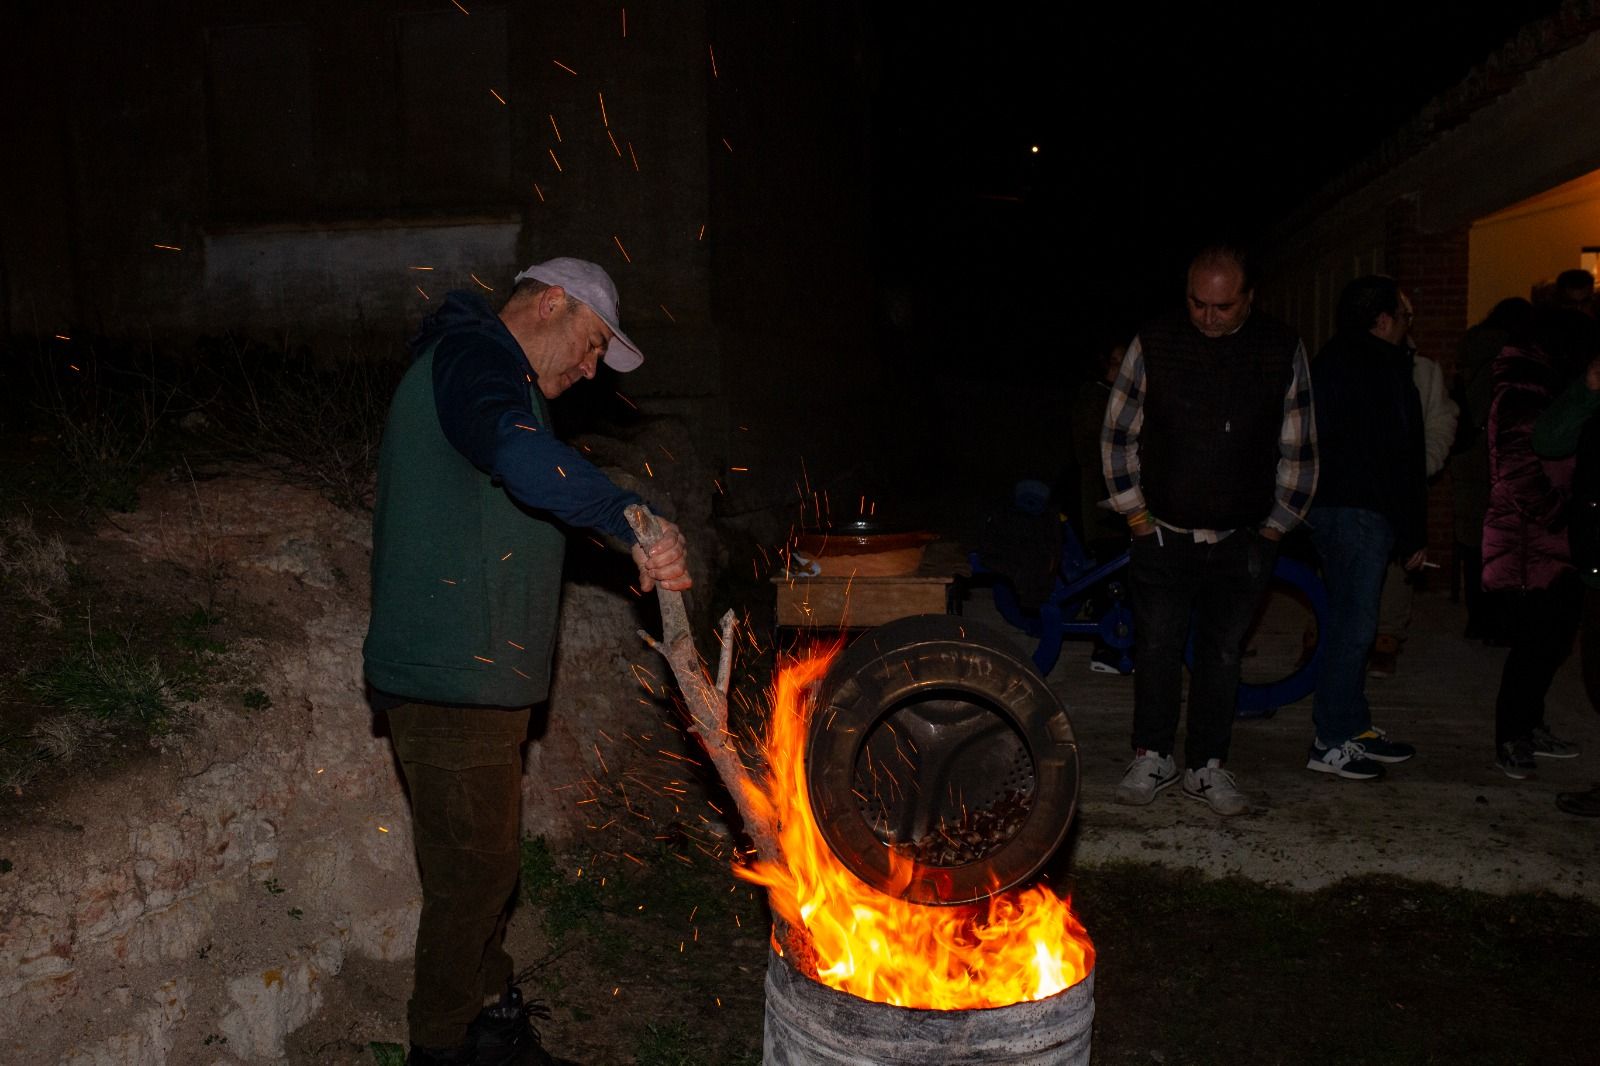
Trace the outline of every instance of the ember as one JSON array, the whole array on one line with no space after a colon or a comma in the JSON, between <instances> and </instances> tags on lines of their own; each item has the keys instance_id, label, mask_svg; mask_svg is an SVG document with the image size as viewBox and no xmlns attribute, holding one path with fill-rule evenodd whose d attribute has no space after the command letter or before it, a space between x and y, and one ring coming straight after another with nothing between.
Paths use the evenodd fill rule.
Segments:
<instances>
[{"instance_id":1,"label":"ember","mask_svg":"<svg viewBox=\"0 0 1600 1066\"><path fill-rule=\"evenodd\" d=\"M760 862L738 869L739 876L767 887L774 912L801 936L774 940L775 950L805 955L804 966L820 983L869 1001L904 1007L955 1010L997 1007L1050 997L1080 982L1094 966L1093 946L1065 900L1040 885L1007 892L972 906L940 907L915 904L876 891L847 870L826 843L813 816L804 768L808 692L830 666L831 652L798 662L779 671L765 751L770 770L766 780L745 784L744 805L778 828L781 862ZM906 883L913 877L913 859L903 858Z\"/></svg>"}]
</instances>

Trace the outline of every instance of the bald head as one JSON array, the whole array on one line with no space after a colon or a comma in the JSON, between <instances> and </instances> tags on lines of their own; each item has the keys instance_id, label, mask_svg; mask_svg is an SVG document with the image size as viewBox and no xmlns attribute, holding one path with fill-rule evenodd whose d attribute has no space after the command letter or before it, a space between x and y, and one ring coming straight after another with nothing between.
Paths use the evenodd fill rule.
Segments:
<instances>
[{"instance_id":1,"label":"bald head","mask_svg":"<svg viewBox=\"0 0 1600 1066\"><path fill-rule=\"evenodd\" d=\"M1214 248L1201 252L1190 265L1187 282L1187 306L1190 319L1195 328L1205 336L1215 338L1231 334L1242 326L1250 313L1253 291L1242 256L1232 249Z\"/></svg>"}]
</instances>

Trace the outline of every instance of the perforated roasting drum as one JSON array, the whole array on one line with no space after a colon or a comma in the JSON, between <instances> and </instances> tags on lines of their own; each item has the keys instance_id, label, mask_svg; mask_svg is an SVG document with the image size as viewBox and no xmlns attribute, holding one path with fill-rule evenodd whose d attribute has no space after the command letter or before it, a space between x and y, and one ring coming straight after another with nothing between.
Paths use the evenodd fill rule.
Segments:
<instances>
[{"instance_id":1,"label":"perforated roasting drum","mask_svg":"<svg viewBox=\"0 0 1600 1066\"><path fill-rule=\"evenodd\" d=\"M1004 635L956 615L923 615L894 621L863 634L836 659L818 690L808 738L806 769L813 810L825 839L842 863L875 889L920 903L955 904L974 902L1032 879L1064 839L1075 808L1079 772L1077 748L1068 714L1027 658L1014 651ZM890 861L894 855L915 860L917 872L907 885L893 875Z\"/></svg>"}]
</instances>

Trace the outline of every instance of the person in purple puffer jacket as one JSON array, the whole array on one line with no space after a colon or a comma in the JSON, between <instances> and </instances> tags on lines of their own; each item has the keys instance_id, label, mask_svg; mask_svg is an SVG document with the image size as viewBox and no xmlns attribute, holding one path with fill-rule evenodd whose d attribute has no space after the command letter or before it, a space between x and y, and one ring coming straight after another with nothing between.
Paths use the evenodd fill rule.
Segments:
<instances>
[{"instance_id":1,"label":"person in purple puffer jacket","mask_svg":"<svg viewBox=\"0 0 1600 1066\"><path fill-rule=\"evenodd\" d=\"M1487 428L1490 463L1490 490L1483 530L1483 588L1506 592L1511 642L1496 701L1495 736L1496 764L1507 776L1521 780L1536 772L1536 757L1571 758L1578 747L1551 734L1545 723L1545 698L1555 674L1571 653L1582 604L1582 588L1573 566L1567 528L1574 460L1540 458L1532 448L1532 431L1538 417L1568 382L1590 335L1573 329L1559 309L1542 309L1531 337L1512 337L1492 365L1492 398Z\"/></svg>"}]
</instances>

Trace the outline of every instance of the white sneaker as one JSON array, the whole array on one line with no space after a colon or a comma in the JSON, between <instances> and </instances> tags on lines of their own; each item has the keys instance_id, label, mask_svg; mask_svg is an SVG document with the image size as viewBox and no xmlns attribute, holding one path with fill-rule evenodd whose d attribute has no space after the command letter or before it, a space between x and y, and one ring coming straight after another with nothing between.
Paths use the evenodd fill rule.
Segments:
<instances>
[{"instance_id":1,"label":"white sneaker","mask_svg":"<svg viewBox=\"0 0 1600 1066\"><path fill-rule=\"evenodd\" d=\"M1185 795L1208 804L1215 813L1225 815L1235 815L1246 812L1249 805L1243 793L1238 790L1233 774L1221 768L1220 759L1210 759L1205 766L1195 770L1185 770L1183 789Z\"/></svg>"},{"instance_id":2,"label":"white sneaker","mask_svg":"<svg viewBox=\"0 0 1600 1066\"><path fill-rule=\"evenodd\" d=\"M1172 757L1144 749L1138 749L1135 759L1130 765L1116 791L1115 798L1118 803L1133 805L1148 805L1157 793L1177 781L1179 772Z\"/></svg>"}]
</instances>

